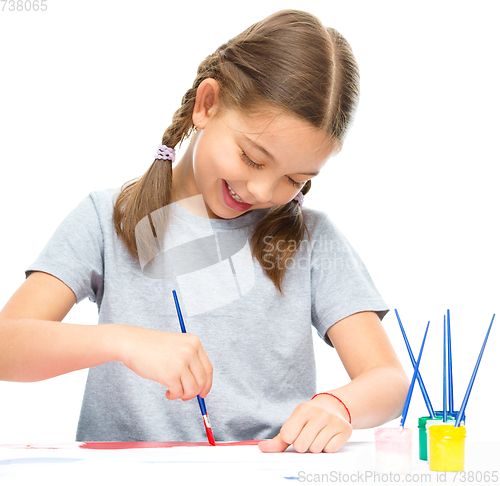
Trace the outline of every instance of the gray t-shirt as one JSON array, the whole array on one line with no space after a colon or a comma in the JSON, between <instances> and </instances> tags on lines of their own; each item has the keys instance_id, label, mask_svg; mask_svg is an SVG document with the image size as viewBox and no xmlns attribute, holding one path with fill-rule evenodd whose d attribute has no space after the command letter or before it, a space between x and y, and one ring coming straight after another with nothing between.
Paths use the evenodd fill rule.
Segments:
<instances>
[{"instance_id":1,"label":"gray t-shirt","mask_svg":"<svg viewBox=\"0 0 500 486\"><path fill-rule=\"evenodd\" d=\"M252 260L248 243L258 222L269 210L255 210L231 220L206 219L175 203L170 206L168 231L163 234L154 231L159 213L143 220L142 234L157 246L157 252L140 251L140 259L134 259L116 233L111 215L118 190L110 189L91 193L65 218L33 264L26 271L26 276L37 270L56 276L73 290L78 302L86 298L98 304L99 323L117 323L173 332L181 332L171 289L177 290L187 331L198 336L214 368L213 386L205 401L216 441L233 441L270 438L275 436L298 404L311 398L317 392L311 324L329 345L327 330L338 321L354 313L372 310L381 318L389 311L358 255L325 213L303 207L303 213L311 238L300 246L293 260L288 265L281 295L256 260ZM77 433L76 441L207 441L198 401L166 400L164 386L138 376L120 362L109 362L89 370Z\"/></svg>"}]
</instances>

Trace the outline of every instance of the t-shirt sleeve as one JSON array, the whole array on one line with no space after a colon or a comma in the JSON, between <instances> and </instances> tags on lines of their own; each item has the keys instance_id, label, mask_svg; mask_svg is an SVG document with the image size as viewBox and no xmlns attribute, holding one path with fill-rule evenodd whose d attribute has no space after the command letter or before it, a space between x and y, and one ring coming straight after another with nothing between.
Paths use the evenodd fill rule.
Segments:
<instances>
[{"instance_id":1,"label":"t-shirt sleeve","mask_svg":"<svg viewBox=\"0 0 500 486\"><path fill-rule=\"evenodd\" d=\"M375 311L381 320L390 310L376 288L365 266L357 253L337 227L336 227L325 214L318 235L313 243L311 259L312 322L320 337L328 344L333 346L327 334L329 328L342 319L356 313L364 311Z\"/></svg>"},{"instance_id":2,"label":"t-shirt sleeve","mask_svg":"<svg viewBox=\"0 0 500 486\"><path fill-rule=\"evenodd\" d=\"M88 297L91 301L100 303L103 289L103 233L93 197L89 194L64 218L35 261L25 270L26 278L34 271L40 271L50 274L64 282L74 293L78 303Z\"/></svg>"}]
</instances>

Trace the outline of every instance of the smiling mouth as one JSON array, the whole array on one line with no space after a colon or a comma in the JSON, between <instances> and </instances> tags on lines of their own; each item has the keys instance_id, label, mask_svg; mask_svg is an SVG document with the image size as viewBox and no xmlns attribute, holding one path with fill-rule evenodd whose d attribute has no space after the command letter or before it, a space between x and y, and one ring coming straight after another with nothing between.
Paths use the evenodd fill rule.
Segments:
<instances>
[{"instance_id":1,"label":"smiling mouth","mask_svg":"<svg viewBox=\"0 0 500 486\"><path fill-rule=\"evenodd\" d=\"M230 194L234 200L240 203L247 204L244 200L239 197L229 185L226 180L225 182L227 187Z\"/></svg>"}]
</instances>

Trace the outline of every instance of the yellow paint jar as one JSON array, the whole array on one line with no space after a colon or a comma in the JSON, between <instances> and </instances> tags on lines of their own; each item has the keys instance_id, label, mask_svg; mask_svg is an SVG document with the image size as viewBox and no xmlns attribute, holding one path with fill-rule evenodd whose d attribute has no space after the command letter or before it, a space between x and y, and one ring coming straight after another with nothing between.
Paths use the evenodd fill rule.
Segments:
<instances>
[{"instance_id":1,"label":"yellow paint jar","mask_svg":"<svg viewBox=\"0 0 500 486\"><path fill-rule=\"evenodd\" d=\"M444 423L441 418L435 418L437 419L433 419L427 420L426 425L426 432L427 446L426 450L428 451L430 450L429 443L429 427L433 426L434 425L439 424L443 425ZM449 416L447 420L447 424L452 425L454 425L455 421L454 417ZM427 461L429 464L429 457L427 454Z\"/></svg>"},{"instance_id":2,"label":"yellow paint jar","mask_svg":"<svg viewBox=\"0 0 500 486\"><path fill-rule=\"evenodd\" d=\"M456 427L449 424L431 424L428 429L429 441L429 467L431 471L464 471L464 466L465 444L466 430L465 426Z\"/></svg>"}]
</instances>

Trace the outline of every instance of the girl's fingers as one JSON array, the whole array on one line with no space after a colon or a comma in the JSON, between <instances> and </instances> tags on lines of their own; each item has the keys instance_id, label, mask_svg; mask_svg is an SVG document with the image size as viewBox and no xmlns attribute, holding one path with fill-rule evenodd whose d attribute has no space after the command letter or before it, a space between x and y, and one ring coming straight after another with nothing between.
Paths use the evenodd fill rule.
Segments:
<instances>
[{"instance_id":1,"label":"girl's fingers","mask_svg":"<svg viewBox=\"0 0 500 486\"><path fill-rule=\"evenodd\" d=\"M193 376L197 384L196 395L200 394L203 389L204 391L206 384L207 380L207 376L205 370L200 361L196 360L189 364L189 370Z\"/></svg>"},{"instance_id":2,"label":"girl's fingers","mask_svg":"<svg viewBox=\"0 0 500 486\"><path fill-rule=\"evenodd\" d=\"M291 415L281 428L280 433L281 438L286 442L290 444L295 444L295 442L309 422L311 420L315 419L314 414L314 410L307 401L298 405L294 410Z\"/></svg>"},{"instance_id":3,"label":"girl's fingers","mask_svg":"<svg viewBox=\"0 0 500 486\"><path fill-rule=\"evenodd\" d=\"M258 443L258 448L263 452L271 453L284 452L288 448L290 444L283 441L279 434L273 438L268 440L264 440Z\"/></svg>"},{"instance_id":4,"label":"girl's fingers","mask_svg":"<svg viewBox=\"0 0 500 486\"><path fill-rule=\"evenodd\" d=\"M314 440L309 446L309 450L314 453L324 451L322 452L332 453L337 452L345 442L349 439L352 434L352 427L349 423L341 422L337 424L330 423L319 432Z\"/></svg>"},{"instance_id":5,"label":"girl's fingers","mask_svg":"<svg viewBox=\"0 0 500 486\"><path fill-rule=\"evenodd\" d=\"M328 425L319 432L308 448L312 453L329 452L335 452L339 449L333 450L325 450L328 444L332 442L333 438L334 438L341 433L334 426ZM333 442L332 445L336 445ZM341 444L340 443L339 448Z\"/></svg>"},{"instance_id":6,"label":"girl's fingers","mask_svg":"<svg viewBox=\"0 0 500 486\"><path fill-rule=\"evenodd\" d=\"M188 367L184 372L180 379L176 380L171 383L167 385L168 389L166 393L166 398L170 400L181 399L184 401L189 400L195 397L199 394L200 385L191 371Z\"/></svg>"},{"instance_id":7,"label":"girl's fingers","mask_svg":"<svg viewBox=\"0 0 500 486\"><path fill-rule=\"evenodd\" d=\"M181 377L181 381L183 390L182 396L178 397L182 399L183 401L192 399L198 395L198 391L199 387L197 381L189 368L185 370L185 371Z\"/></svg>"},{"instance_id":8,"label":"girl's fingers","mask_svg":"<svg viewBox=\"0 0 500 486\"><path fill-rule=\"evenodd\" d=\"M328 416L325 414L319 414L309 420L302 429L297 435L293 442L293 446L296 451L301 453L306 452L317 438L318 434L328 426ZM325 444L329 441L325 441Z\"/></svg>"},{"instance_id":9,"label":"girl's fingers","mask_svg":"<svg viewBox=\"0 0 500 486\"><path fill-rule=\"evenodd\" d=\"M168 390L166 392L166 398L170 400L174 400L179 398L183 396L184 392L182 384L180 380L175 380L173 381L166 386L168 386Z\"/></svg>"},{"instance_id":10,"label":"girl's fingers","mask_svg":"<svg viewBox=\"0 0 500 486\"><path fill-rule=\"evenodd\" d=\"M352 434L344 431L339 433L333 437L331 439L328 443L324 448L324 452L331 453L337 452L341 447L344 443L346 443L349 438Z\"/></svg>"},{"instance_id":11,"label":"girl's fingers","mask_svg":"<svg viewBox=\"0 0 500 486\"><path fill-rule=\"evenodd\" d=\"M172 400L178 399L189 400L199 395L203 398L207 395L211 388L212 384L213 369L211 364L197 337L189 334L184 334L183 339L187 341L181 343L185 346L178 348L180 358L177 362L170 370L170 376L165 383L168 389L166 393L166 398Z\"/></svg>"},{"instance_id":12,"label":"girl's fingers","mask_svg":"<svg viewBox=\"0 0 500 486\"><path fill-rule=\"evenodd\" d=\"M204 349L201 346L198 352L198 357L201 364L204 370L206 376L205 380L205 384L199 394L204 399L208 394L212 386L213 374L213 368L211 363Z\"/></svg>"},{"instance_id":13,"label":"girl's fingers","mask_svg":"<svg viewBox=\"0 0 500 486\"><path fill-rule=\"evenodd\" d=\"M319 452L337 452L342 445L348 440L352 433L352 426L341 417L333 414L310 402L305 402L298 405L290 417L281 428L280 435L283 442L293 444L294 449L299 453L303 453L309 450L314 453Z\"/></svg>"}]
</instances>

